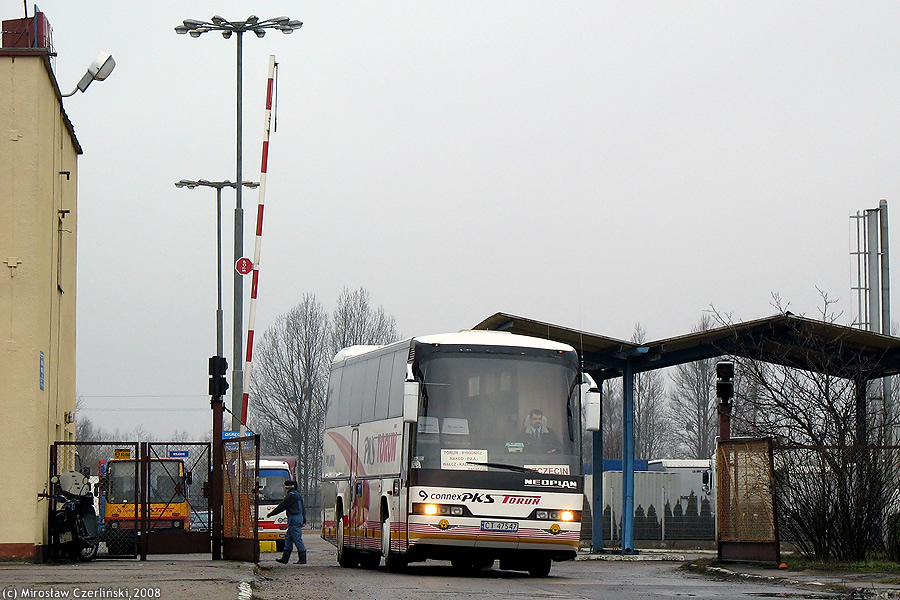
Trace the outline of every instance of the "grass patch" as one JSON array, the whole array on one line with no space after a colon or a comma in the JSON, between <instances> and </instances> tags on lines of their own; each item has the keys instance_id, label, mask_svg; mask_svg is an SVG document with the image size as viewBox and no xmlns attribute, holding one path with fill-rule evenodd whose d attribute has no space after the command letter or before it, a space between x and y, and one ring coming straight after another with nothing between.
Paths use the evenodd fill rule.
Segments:
<instances>
[{"instance_id":1,"label":"grass patch","mask_svg":"<svg viewBox=\"0 0 900 600\"><path fill-rule=\"evenodd\" d=\"M857 573L870 574L884 574L888 576L880 580L883 583L900 585L900 563L881 559L874 559L869 561L851 562L829 562L817 561L794 556L783 557L783 562L787 565L787 569L780 569L775 563L743 563L761 569L771 570L773 575L792 571L825 574ZM735 563L721 562L714 558L705 558L691 561L681 566L685 570L695 572L704 572L709 567L721 567L725 569L732 569Z\"/></svg>"},{"instance_id":2,"label":"grass patch","mask_svg":"<svg viewBox=\"0 0 900 600\"><path fill-rule=\"evenodd\" d=\"M806 571L818 573L838 572L873 573L879 573L896 574L898 582L900 582L900 563L879 559L874 559L869 561L851 562L824 562L792 556L784 559L788 571Z\"/></svg>"}]
</instances>

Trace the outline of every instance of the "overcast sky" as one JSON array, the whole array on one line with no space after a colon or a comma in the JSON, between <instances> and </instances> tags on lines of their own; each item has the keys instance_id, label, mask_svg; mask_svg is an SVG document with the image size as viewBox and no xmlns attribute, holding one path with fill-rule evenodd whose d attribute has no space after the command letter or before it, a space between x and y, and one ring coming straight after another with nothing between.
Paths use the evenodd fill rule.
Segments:
<instances>
[{"instance_id":1,"label":"overcast sky","mask_svg":"<svg viewBox=\"0 0 900 600\"><path fill-rule=\"evenodd\" d=\"M52 23L58 81L64 93L73 88L98 51L111 52L118 63L111 77L64 101L84 152L79 163L77 386L86 414L102 427L129 429L140 423L162 438L181 428L199 436L210 429L206 358L215 353L216 255L215 191L175 189L177 179L235 179L235 41L212 32L196 39L173 32L182 19L291 17L305 22L300 32L244 39L244 177L258 181L268 54L279 61L277 129L271 139L256 330L261 332L310 292L330 311L343 287L364 287L407 336L460 330L502 311L627 340L639 321L652 340L687 333L711 305L741 321L772 315L771 293L780 294L794 313L818 316L819 287L837 301L843 324L852 320L849 216L887 199L899 227L897 164L900 115L900 5L893 2L447 2L81 2L42 0L39 5ZM226 190L224 222L226 349L231 363L233 192ZM246 192L245 256L253 257L256 192ZM23 2L0 0L2 19L23 17Z\"/></svg>"}]
</instances>

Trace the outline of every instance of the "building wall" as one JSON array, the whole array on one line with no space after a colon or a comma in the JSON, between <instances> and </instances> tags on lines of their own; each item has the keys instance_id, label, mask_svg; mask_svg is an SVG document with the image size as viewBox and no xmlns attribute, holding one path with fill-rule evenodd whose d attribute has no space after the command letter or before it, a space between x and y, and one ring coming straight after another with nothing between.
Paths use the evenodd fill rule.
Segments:
<instances>
[{"instance_id":1,"label":"building wall","mask_svg":"<svg viewBox=\"0 0 900 600\"><path fill-rule=\"evenodd\" d=\"M0 49L0 262L0 421L3 425L0 446L3 476L0 480L0 506L4 507L0 524L0 559L40 559L47 540L47 502L36 495L48 489L49 449L54 440L74 440L74 424L66 424L66 412L75 412L75 325L77 208L76 204L78 143L65 114L47 54L39 51L21 52Z\"/></svg>"}]
</instances>

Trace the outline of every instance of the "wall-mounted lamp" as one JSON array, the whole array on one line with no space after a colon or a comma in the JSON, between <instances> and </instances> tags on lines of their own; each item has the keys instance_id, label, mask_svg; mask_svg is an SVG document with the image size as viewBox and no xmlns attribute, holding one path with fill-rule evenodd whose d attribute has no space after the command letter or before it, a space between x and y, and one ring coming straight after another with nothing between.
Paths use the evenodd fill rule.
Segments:
<instances>
[{"instance_id":1,"label":"wall-mounted lamp","mask_svg":"<svg viewBox=\"0 0 900 600\"><path fill-rule=\"evenodd\" d=\"M104 81L113 70L116 64L114 59L109 53L101 52L94 60L88 68L85 74L78 83L76 89L70 93L62 95L62 97L69 97L73 95L78 91L84 92L93 80Z\"/></svg>"}]
</instances>

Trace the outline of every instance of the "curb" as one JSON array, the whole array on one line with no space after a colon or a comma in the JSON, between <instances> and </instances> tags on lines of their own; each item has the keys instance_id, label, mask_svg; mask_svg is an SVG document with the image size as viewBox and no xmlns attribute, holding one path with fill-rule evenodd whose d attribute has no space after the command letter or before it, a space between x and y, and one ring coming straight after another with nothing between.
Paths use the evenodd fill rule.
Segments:
<instances>
[{"instance_id":1,"label":"curb","mask_svg":"<svg viewBox=\"0 0 900 600\"><path fill-rule=\"evenodd\" d=\"M708 558L716 556L714 552L700 551L679 551L649 550L642 550L637 554L624 555L618 552L586 553L579 553L575 560L629 561L633 562L652 561L681 562L687 562L701 558Z\"/></svg>"},{"instance_id":2,"label":"curb","mask_svg":"<svg viewBox=\"0 0 900 600\"><path fill-rule=\"evenodd\" d=\"M782 584L800 587L808 587L848 593L846 598L856 600L893 600L900 599L900 590L892 588L863 587L834 582L804 581L787 577L773 576L739 572L721 567L707 566L704 571L711 574L734 579L740 579Z\"/></svg>"}]
</instances>

